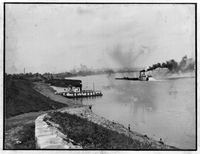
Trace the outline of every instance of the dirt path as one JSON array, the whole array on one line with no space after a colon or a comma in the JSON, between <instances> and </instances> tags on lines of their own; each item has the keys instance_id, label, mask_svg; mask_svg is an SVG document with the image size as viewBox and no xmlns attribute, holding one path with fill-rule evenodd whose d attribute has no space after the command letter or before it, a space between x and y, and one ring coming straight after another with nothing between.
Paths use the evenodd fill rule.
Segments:
<instances>
[{"instance_id":1,"label":"dirt path","mask_svg":"<svg viewBox=\"0 0 200 154\"><path fill-rule=\"evenodd\" d=\"M36 83L36 86L35 84L34 89L47 97L48 97L53 100L58 102L66 104L70 107L80 107L85 105L81 104L80 103L80 102L66 98L62 96L54 94L55 90L48 85L49 84L41 83Z\"/></svg>"}]
</instances>

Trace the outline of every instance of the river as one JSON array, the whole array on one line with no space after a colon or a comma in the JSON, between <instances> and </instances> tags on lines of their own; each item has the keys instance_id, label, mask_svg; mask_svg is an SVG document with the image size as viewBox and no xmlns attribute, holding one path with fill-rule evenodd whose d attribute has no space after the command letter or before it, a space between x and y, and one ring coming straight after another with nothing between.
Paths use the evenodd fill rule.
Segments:
<instances>
[{"instance_id":1,"label":"river","mask_svg":"<svg viewBox=\"0 0 200 154\"><path fill-rule=\"evenodd\" d=\"M195 88L195 78L182 78L160 79L153 81L142 81L115 80L115 77L130 76L134 76L134 74L125 74L117 73L119 74L103 75L97 75L81 77L75 77L72 79L82 79L83 89L90 89L101 90L103 94L103 97L93 98L87 98L79 99L80 103L87 105L93 105L92 110L99 115L128 127L129 123L131 127L131 130L139 133L144 134L157 140L161 139L165 142L163 143L185 149L196 149L196 119Z\"/></svg>"}]
</instances>

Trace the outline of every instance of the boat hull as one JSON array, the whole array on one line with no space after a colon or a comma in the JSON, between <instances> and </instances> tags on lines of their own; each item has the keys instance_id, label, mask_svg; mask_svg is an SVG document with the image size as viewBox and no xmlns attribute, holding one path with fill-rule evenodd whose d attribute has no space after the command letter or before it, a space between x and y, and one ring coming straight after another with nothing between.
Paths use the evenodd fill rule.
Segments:
<instances>
[{"instance_id":1,"label":"boat hull","mask_svg":"<svg viewBox=\"0 0 200 154\"><path fill-rule=\"evenodd\" d=\"M70 98L79 98L88 97L92 97L103 96L103 94L99 91L84 91L80 92L61 92L56 94L58 94L65 97Z\"/></svg>"},{"instance_id":2,"label":"boat hull","mask_svg":"<svg viewBox=\"0 0 200 154\"><path fill-rule=\"evenodd\" d=\"M126 77L122 78L114 78L117 80L134 80L138 81L140 79L138 78L131 78Z\"/></svg>"}]
</instances>

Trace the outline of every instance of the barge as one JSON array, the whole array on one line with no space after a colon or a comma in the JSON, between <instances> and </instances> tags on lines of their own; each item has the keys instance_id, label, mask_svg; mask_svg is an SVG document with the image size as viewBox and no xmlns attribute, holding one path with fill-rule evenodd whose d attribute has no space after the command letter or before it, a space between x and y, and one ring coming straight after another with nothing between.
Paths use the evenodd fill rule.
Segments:
<instances>
[{"instance_id":1,"label":"barge","mask_svg":"<svg viewBox=\"0 0 200 154\"><path fill-rule=\"evenodd\" d=\"M55 86L64 88L65 89L61 92L55 92L55 94L63 96L69 98L75 98L90 97L103 96L102 92L98 90L94 90L94 83L93 86L93 90L82 90L82 81L80 80L64 79L53 79L49 81L49 82L51 86Z\"/></svg>"},{"instance_id":2,"label":"barge","mask_svg":"<svg viewBox=\"0 0 200 154\"><path fill-rule=\"evenodd\" d=\"M70 91L72 92L62 92L56 93L56 94L69 98L75 98L90 97L103 96L103 95L101 91L89 90L83 90L79 92Z\"/></svg>"},{"instance_id":3,"label":"barge","mask_svg":"<svg viewBox=\"0 0 200 154\"><path fill-rule=\"evenodd\" d=\"M46 81L52 86L60 87L64 87L63 88L71 86L72 87L78 87L81 91L82 89L82 81L81 80L67 79L53 79Z\"/></svg>"},{"instance_id":4,"label":"barge","mask_svg":"<svg viewBox=\"0 0 200 154\"><path fill-rule=\"evenodd\" d=\"M122 78L114 78L117 80L137 80L138 82L139 78L134 78L124 77Z\"/></svg>"}]
</instances>

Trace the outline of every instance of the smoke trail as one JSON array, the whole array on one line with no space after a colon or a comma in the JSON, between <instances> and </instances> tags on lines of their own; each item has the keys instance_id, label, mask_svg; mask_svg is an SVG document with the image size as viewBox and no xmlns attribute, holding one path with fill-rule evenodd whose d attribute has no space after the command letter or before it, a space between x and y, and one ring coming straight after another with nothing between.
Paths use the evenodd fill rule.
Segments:
<instances>
[{"instance_id":1,"label":"smoke trail","mask_svg":"<svg viewBox=\"0 0 200 154\"><path fill-rule=\"evenodd\" d=\"M195 62L192 58L188 59L187 60L187 56L184 56L181 61L179 65L181 72L189 72L193 71L195 66Z\"/></svg>"},{"instance_id":2,"label":"smoke trail","mask_svg":"<svg viewBox=\"0 0 200 154\"><path fill-rule=\"evenodd\" d=\"M193 59L192 58L190 59L186 58L188 57L186 56L185 55L179 63L177 62L173 59L169 61L166 61L166 63L158 63L151 66L148 66L150 67L146 70L149 71L154 70L158 68L166 68L170 71L167 73L176 73L185 72L183 73L188 72L190 72L194 70L194 67L195 63Z\"/></svg>"},{"instance_id":3,"label":"smoke trail","mask_svg":"<svg viewBox=\"0 0 200 154\"><path fill-rule=\"evenodd\" d=\"M144 54L149 54L150 53L150 49L147 47L143 45L140 46L140 51Z\"/></svg>"},{"instance_id":4,"label":"smoke trail","mask_svg":"<svg viewBox=\"0 0 200 154\"><path fill-rule=\"evenodd\" d=\"M120 45L117 45L114 50L111 54L111 58L113 58L113 60L114 60L124 67L129 67L131 66L133 62L131 56L132 58L132 52L123 53L121 50L122 50Z\"/></svg>"},{"instance_id":5,"label":"smoke trail","mask_svg":"<svg viewBox=\"0 0 200 154\"><path fill-rule=\"evenodd\" d=\"M132 47L130 50L131 51L123 52L120 45L118 45L114 48L113 52L110 53L111 58L115 61L117 62L122 66L126 68L133 67L134 64L137 59L143 55L148 54L150 53L150 49L149 48L142 45L140 47L138 51L133 51Z\"/></svg>"}]
</instances>

